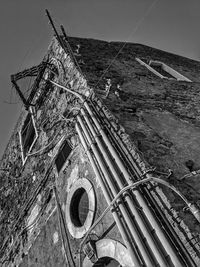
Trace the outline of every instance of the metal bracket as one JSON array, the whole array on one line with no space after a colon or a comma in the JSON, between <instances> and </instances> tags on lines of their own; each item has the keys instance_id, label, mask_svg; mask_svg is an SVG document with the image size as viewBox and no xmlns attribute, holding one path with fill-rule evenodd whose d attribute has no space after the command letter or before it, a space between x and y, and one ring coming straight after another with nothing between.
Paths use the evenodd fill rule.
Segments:
<instances>
[{"instance_id":1,"label":"metal bracket","mask_svg":"<svg viewBox=\"0 0 200 267\"><path fill-rule=\"evenodd\" d=\"M92 263L94 263L98 261L98 258L96 250L95 241L91 240L92 241L87 242L83 248L83 251L84 253Z\"/></svg>"}]
</instances>

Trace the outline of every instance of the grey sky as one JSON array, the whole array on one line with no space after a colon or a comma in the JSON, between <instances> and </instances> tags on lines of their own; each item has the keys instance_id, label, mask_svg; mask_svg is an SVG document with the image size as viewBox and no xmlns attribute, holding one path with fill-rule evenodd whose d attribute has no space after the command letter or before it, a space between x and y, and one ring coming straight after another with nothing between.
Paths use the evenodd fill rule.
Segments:
<instances>
[{"instance_id":1,"label":"grey sky","mask_svg":"<svg viewBox=\"0 0 200 267\"><path fill-rule=\"evenodd\" d=\"M0 49L0 56L1 60L0 69L0 81L1 85L0 98L0 155L4 150L19 113L20 105L9 105L3 101L16 101L15 95L11 93L10 75L40 62L46 51L52 37L52 32L44 12L45 8L49 9L57 25L63 24L68 35L109 40L127 41L141 43L174 53L198 60L200 56L200 39L199 35L200 15L200 0L158 0L148 14L145 13L154 1L152 0L33 0L1 0L0 9L0 32L1 36ZM142 22L137 28L138 21Z\"/></svg>"}]
</instances>

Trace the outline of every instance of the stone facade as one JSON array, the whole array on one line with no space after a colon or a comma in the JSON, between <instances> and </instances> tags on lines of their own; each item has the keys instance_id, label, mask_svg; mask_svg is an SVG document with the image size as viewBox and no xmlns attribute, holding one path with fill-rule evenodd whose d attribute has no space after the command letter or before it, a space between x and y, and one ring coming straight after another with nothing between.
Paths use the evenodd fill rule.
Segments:
<instances>
[{"instance_id":1,"label":"stone facade","mask_svg":"<svg viewBox=\"0 0 200 267\"><path fill-rule=\"evenodd\" d=\"M199 82L200 63L148 47L137 44L127 44L123 50L110 66L111 61L121 47L121 43L109 43L101 41L75 38L68 38L73 51L79 46L75 56L83 72L79 71L70 54L66 54L55 37L51 43L44 59L55 65L60 75L54 74L47 68L40 82L38 90L33 100L34 106L31 110L37 133L37 138L24 163L22 159L22 147L19 136L29 111L23 109L1 161L0 194L0 257L2 266L66 266L66 260L69 266L78 266L79 258L83 261L85 255L79 248L84 235L76 239L69 230L69 216L65 217L67 201L74 184L83 184L84 178L90 182L94 191L90 224L94 222L102 213L106 209L107 205L102 189L84 149L81 144L74 127L78 110L82 104L75 96L46 81L50 78L61 84L86 97L89 96L99 115L102 123L115 145L121 149L121 158L127 161L127 169L131 170L131 166L135 164L144 178L146 173L152 173L158 177L171 183L191 202L200 206L200 171L200 146L198 141L200 132L200 112L199 101L200 97ZM185 203L167 187L150 184L147 188L158 204L163 213L181 241L192 256L195 263L200 264L199 223L185 207ZM190 82L162 79L156 76L136 61L134 57L138 57L147 62L151 60L160 60L191 80ZM90 238L95 241L103 239L116 241L124 245L122 238L110 211L90 233ZM54 163L66 139L72 149L66 161L59 172ZM64 227L59 214L58 203L55 196L55 185L64 220ZM63 237L63 231L68 236L68 243ZM112 243L108 240L105 246ZM104 73L105 68L109 70Z\"/></svg>"}]
</instances>

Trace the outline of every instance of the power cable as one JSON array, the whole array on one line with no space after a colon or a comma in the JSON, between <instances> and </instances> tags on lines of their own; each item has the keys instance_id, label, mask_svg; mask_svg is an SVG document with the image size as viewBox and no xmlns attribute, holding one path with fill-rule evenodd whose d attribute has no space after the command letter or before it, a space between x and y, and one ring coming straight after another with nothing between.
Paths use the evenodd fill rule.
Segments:
<instances>
[{"instance_id":1,"label":"power cable","mask_svg":"<svg viewBox=\"0 0 200 267\"><path fill-rule=\"evenodd\" d=\"M136 24L135 28L131 32L127 39L127 41L125 41L113 59L110 64L106 69L99 79L94 87L95 89L99 83L108 71L116 59L122 51L132 36L133 38L133 36L144 21L151 11L155 6L159 0L155 0L149 7L145 13L138 21Z\"/></svg>"},{"instance_id":2,"label":"power cable","mask_svg":"<svg viewBox=\"0 0 200 267\"><path fill-rule=\"evenodd\" d=\"M14 102L12 102L13 94L13 89L14 85L12 84L10 91L9 101L3 100L2 102L6 104L15 105L13 104L18 104L22 101L19 100Z\"/></svg>"},{"instance_id":3,"label":"power cable","mask_svg":"<svg viewBox=\"0 0 200 267\"><path fill-rule=\"evenodd\" d=\"M79 257L79 267L81 267L81 261L80 257L82 250L83 246L91 232L104 217L119 198L120 197L126 192L135 188L142 184L152 181L156 183L161 184L169 188L179 196L186 204L190 211L196 219L200 222L200 212L196 205L190 203L182 193L176 188L172 185L165 181L159 178L151 176L152 177L145 178L141 180L135 182L131 185L126 186L122 189L120 191L113 199L110 203L102 213L96 221L95 221L86 234L84 238L80 244Z\"/></svg>"},{"instance_id":4,"label":"power cable","mask_svg":"<svg viewBox=\"0 0 200 267\"><path fill-rule=\"evenodd\" d=\"M32 153L28 153L27 157L28 156L34 156L42 152L49 147L50 147L51 143L52 145L53 143L57 137L60 133L61 132L58 132L49 143L45 146L44 146L40 149ZM65 122L69 122L70 120L70 122L74 119L68 119L63 116L63 114L59 113L57 114L60 115ZM60 142L63 138L63 136L62 136L56 144Z\"/></svg>"}]
</instances>

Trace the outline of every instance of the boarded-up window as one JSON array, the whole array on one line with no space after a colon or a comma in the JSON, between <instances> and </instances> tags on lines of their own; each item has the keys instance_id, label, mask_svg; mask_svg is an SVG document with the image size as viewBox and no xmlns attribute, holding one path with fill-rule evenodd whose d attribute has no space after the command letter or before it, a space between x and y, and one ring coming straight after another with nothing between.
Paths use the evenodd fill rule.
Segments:
<instances>
[{"instance_id":1,"label":"boarded-up window","mask_svg":"<svg viewBox=\"0 0 200 267\"><path fill-rule=\"evenodd\" d=\"M68 142L66 141L63 146L58 155L55 161L56 166L58 173L59 173L63 166L70 153L72 150L72 149Z\"/></svg>"}]
</instances>

